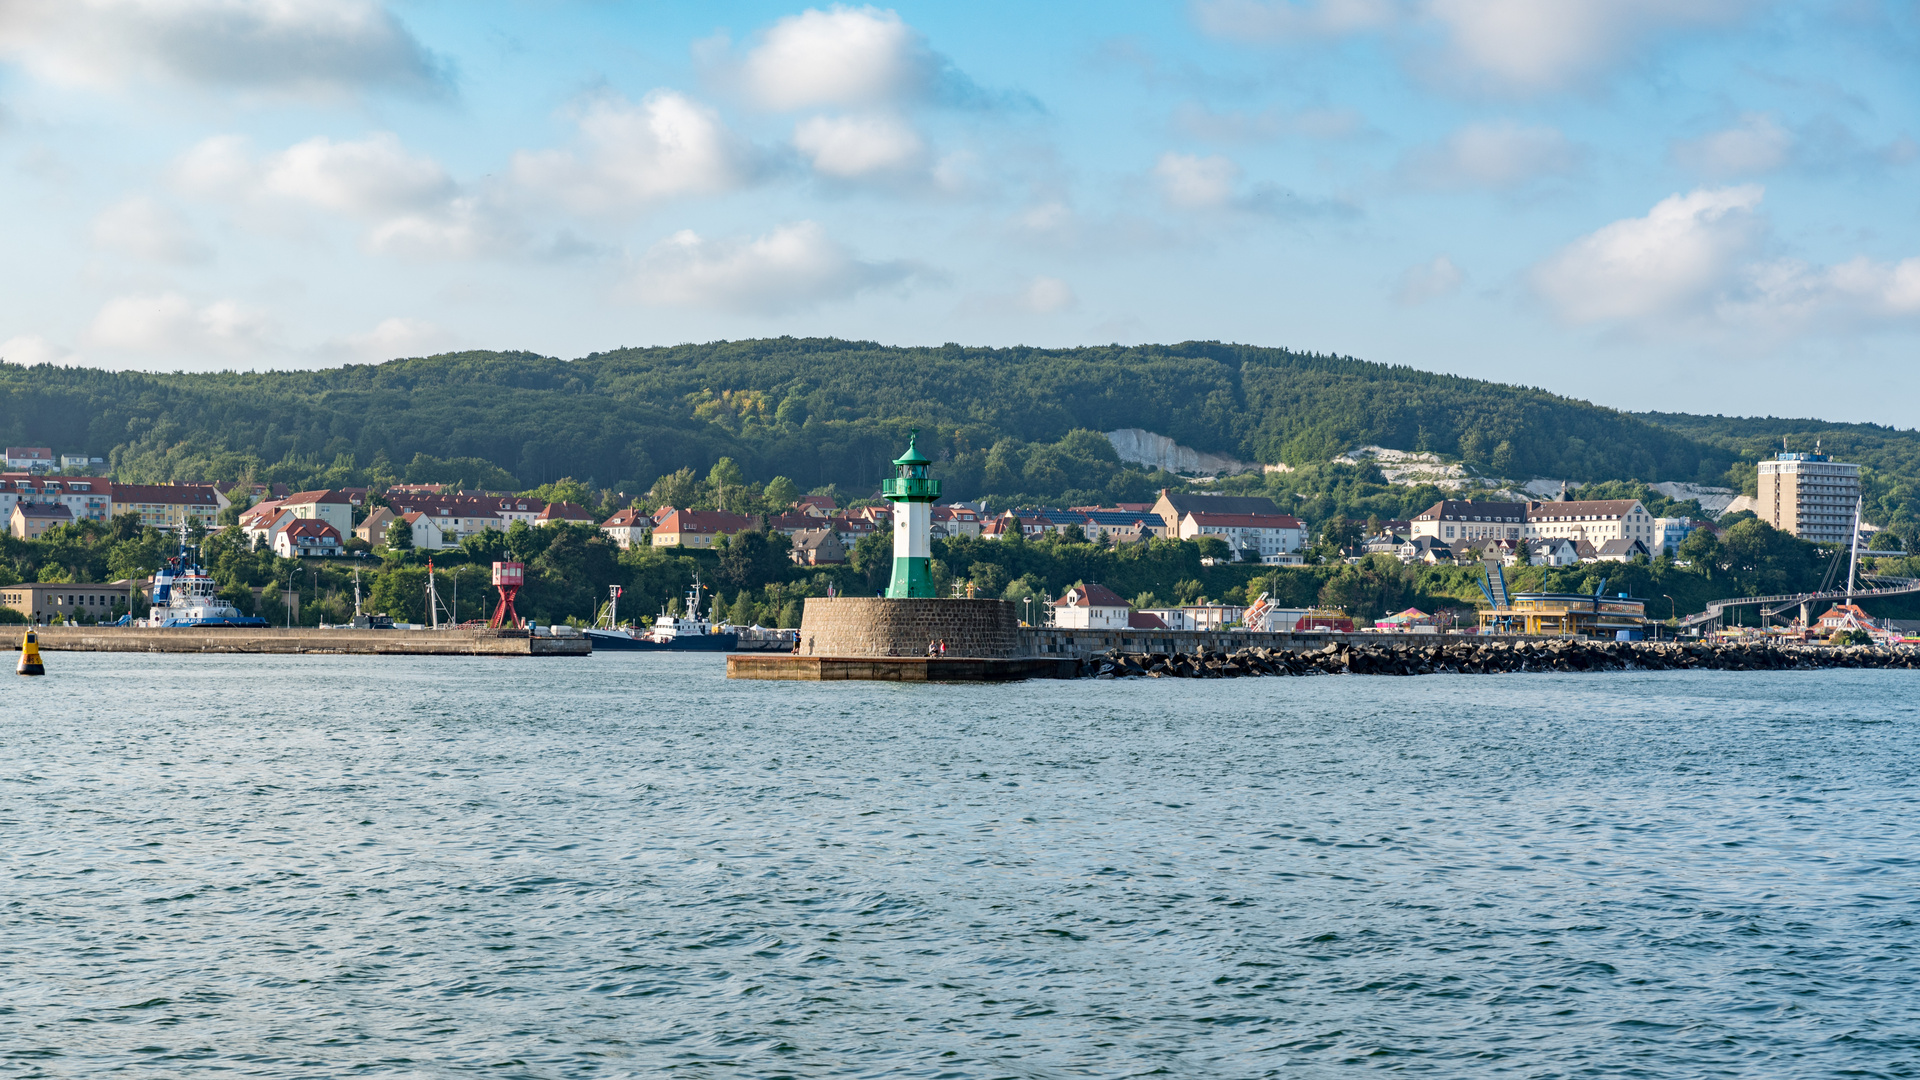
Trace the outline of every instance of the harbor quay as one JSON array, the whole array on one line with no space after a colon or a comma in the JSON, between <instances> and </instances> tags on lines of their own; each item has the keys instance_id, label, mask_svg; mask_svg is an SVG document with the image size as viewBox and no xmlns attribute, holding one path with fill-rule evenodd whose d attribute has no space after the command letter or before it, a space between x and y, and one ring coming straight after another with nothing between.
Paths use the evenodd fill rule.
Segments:
<instances>
[{"instance_id":1,"label":"harbor quay","mask_svg":"<svg viewBox=\"0 0 1920 1080\"><path fill-rule=\"evenodd\" d=\"M50 626L37 628L38 644L43 651L250 654L514 656L590 656L592 645L584 636L560 636L515 629L461 628L411 630L331 628L183 627L162 628L91 626Z\"/></svg>"}]
</instances>

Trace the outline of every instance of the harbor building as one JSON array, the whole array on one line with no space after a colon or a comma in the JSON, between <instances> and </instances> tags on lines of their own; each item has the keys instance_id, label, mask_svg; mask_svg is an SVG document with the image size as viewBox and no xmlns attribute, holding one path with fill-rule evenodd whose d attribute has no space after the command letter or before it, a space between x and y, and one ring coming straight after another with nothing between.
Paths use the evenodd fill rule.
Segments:
<instances>
[{"instance_id":1,"label":"harbor building","mask_svg":"<svg viewBox=\"0 0 1920 1080\"><path fill-rule=\"evenodd\" d=\"M133 584L125 580L111 584L47 583L18 584L0 587L0 604L17 611L35 625L44 625L57 617L65 621L85 620L102 623L116 617L116 609L125 612Z\"/></svg>"},{"instance_id":2,"label":"harbor building","mask_svg":"<svg viewBox=\"0 0 1920 1080\"><path fill-rule=\"evenodd\" d=\"M1482 633L1512 633L1546 636L1566 636L1629 640L1638 640L1646 629L1645 602L1622 593L1616 596L1544 593L1516 593L1511 596L1509 605L1490 607L1479 612Z\"/></svg>"},{"instance_id":3,"label":"harbor building","mask_svg":"<svg viewBox=\"0 0 1920 1080\"><path fill-rule=\"evenodd\" d=\"M1836 462L1829 456L1817 453L1782 452L1771 460L1758 462L1757 516L1774 527L1808 541L1824 543L1847 543L1851 540L1860 492L1860 465Z\"/></svg>"}]
</instances>

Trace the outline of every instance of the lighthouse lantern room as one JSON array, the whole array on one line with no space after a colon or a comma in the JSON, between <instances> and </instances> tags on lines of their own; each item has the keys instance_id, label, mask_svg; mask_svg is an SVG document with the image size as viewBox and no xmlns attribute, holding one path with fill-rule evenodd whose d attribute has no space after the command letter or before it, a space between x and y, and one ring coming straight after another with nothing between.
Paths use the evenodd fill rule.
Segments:
<instances>
[{"instance_id":1,"label":"lighthouse lantern room","mask_svg":"<svg viewBox=\"0 0 1920 1080\"><path fill-rule=\"evenodd\" d=\"M882 484L882 493L893 505L894 554L891 579L886 594L887 598L933 598L935 594L930 568L929 526L931 505L939 498L941 484L929 476L931 461L916 450L917 428L904 455L893 462L897 473Z\"/></svg>"}]
</instances>

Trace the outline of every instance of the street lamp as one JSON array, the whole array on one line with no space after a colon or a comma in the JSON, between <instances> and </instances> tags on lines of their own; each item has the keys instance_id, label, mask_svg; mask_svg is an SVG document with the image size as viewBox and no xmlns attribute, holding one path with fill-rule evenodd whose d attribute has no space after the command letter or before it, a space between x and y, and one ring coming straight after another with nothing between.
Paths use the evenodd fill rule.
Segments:
<instances>
[{"instance_id":1,"label":"street lamp","mask_svg":"<svg viewBox=\"0 0 1920 1080\"><path fill-rule=\"evenodd\" d=\"M1663 598L1669 599L1670 603L1670 622L1675 622L1676 636L1677 641L1677 604L1672 596L1667 594L1661 594Z\"/></svg>"}]
</instances>

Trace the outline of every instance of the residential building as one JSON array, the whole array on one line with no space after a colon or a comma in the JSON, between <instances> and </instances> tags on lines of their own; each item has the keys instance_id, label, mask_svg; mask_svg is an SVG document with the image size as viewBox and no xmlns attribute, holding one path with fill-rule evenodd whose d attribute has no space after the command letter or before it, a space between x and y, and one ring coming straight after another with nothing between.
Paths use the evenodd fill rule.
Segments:
<instances>
[{"instance_id":1,"label":"residential building","mask_svg":"<svg viewBox=\"0 0 1920 1080\"><path fill-rule=\"evenodd\" d=\"M211 531L218 528L217 517L220 507L220 498L212 485L198 484L130 485L114 483L112 487L113 514L132 512L139 516L141 524L165 530L177 529L183 523L194 522Z\"/></svg>"},{"instance_id":2,"label":"residential building","mask_svg":"<svg viewBox=\"0 0 1920 1080\"><path fill-rule=\"evenodd\" d=\"M1144 611L1138 611L1129 613L1127 628L1138 630L1165 630L1169 628L1165 621L1155 613Z\"/></svg>"},{"instance_id":3,"label":"residential building","mask_svg":"<svg viewBox=\"0 0 1920 1080\"><path fill-rule=\"evenodd\" d=\"M847 562L847 553L836 532L832 528L820 527L802 530L792 534L792 561L804 565L826 565Z\"/></svg>"},{"instance_id":4,"label":"residential building","mask_svg":"<svg viewBox=\"0 0 1920 1080\"><path fill-rule=\"evenodd\" d=\"M1443 500L1415 517L1407 524L1411 538L1431 537L1451 544L1455 541L1495 539L1519 540L1527 535L1529 504L1513 502L1478 502L1471 500Z\"/></svg>"},{"instance_id":5,"label":"residential building","mask_svg":"<svg viewBox=\"0 0 1920 1080\"><path fill-rule=\"evenodd\" d=\"M316 556L337 556L344 551L341 533L326 522L318 519L295 517L273 540L275 554L285 558Z\"/></svg>"},{"instance_id":6,"label":"residential building","mask_svg":"<svg viewBox=\"0 0 1920 1080\"><path fill-rule=\"evenodd\" d=\"M421 511L414 511L400 516L399 520L406 522L410 528L413 549L422 550L441 550L459 547L458 539L448 541L448 534L441 529L435 518Z\"/></svg>"},{"instance_id":7,"label":"residential building","mask_svg":"<svg viewBox=\"0 0 1920 1080\"><path fill-rule=\"evenodd\" d=\"M1618 539L1635 539L1650 549L1656 521L1637 500L1607 500L1603 501L1558 501L1527 503L1527 537L1532 538L1565 537L1579 542L1583 540L1598 549L1608 541Z\"/></svg>"},{"instance_id":8,"label":"residential building","mask_svg":"<svg viewBox=\"0 0 1920 1080\"><path fill-rule=\"evenodd\" d=\"M888 530L870 519L858 517L842 516L828 519L825 526L834 530L844 550L851 551L860 539L880 533L884 533Z\"/></svg>"},{"instance_id":9,"label":"residential building","mask_svg":"<svg viewBox=\"0 0 1920 1080\"><path fill-rule=\"evenodd\" d=\"M5 451L6 471L40 474L52 471L55 467L56 458L51 448L41 447L7 447Z\"/></svg>"},{"instance_id":10,"label":"residential building","mask_svg":"<svg viewBox=\"0 0 1920 1080\"><path fill-rule=\"evenodd\" d=\"M1532 541L1531 565L1555 567L1573 565L1580 561L1578 550L1574 542L1564 537L1551 537Z\"/></svg>"},{"instance_id":11,"label":"residential building","mask_svg":"<svg viewBox=\"0 0 1920 1080\"><path fill-rule=\"evenodd\" d=\"M1307 532L1303 524L1289 514L1224 513L1188 510L1179 522L1178 535L1182 540L1192 540L1209 535L1225 541L1231 550L1233 561L1257 560L1269 555L1298 551L1306 545Z\"/></svg>"},{"instance_id":12,"label":"residential building","mask_svg":"<svg viewBox=\"0 0 1920 1080\"><path fill-rule=\"evenodd\" d=\"M133 584L125 580L109 584L65 583L40 583L0 586L0 603L20 613L35 625L44 625L54 620L103 622L111 620L126 612Z\"/></svg>"},{"instance_id":13,"label":"residential building","mask_svg":"<svg viewBox=\"0 0 1920 1080\"><path fill-rule=\"evenodd\" d=\"M1454 552L1449 544L1430 535L1421 535L1414 538L1400 548L1397 553L1403 562L1420 562L1432 565L1451 565L1456 561Z\"/></svg>"},{"instance_id":14,"label":"residential building","mask_svg":"<svg viewBox=\"0 0 1920 1080\"><path fill-rule=\"evenodd\" d=\"M1637 557L1648 557L1648 549L1638 538L1617 538L1607 541L1598 547L1595 554L1596 561L1609 562L1628 562Z\"/></svg>"},{"instance_id":15,"label":"residential building","mask_svg":"<svg viewBox=\"0 0 1920 1080\"><path fill-rule=\"evenodd\" d=\"M58 526L71 524L73 520L72 514L65 505L54 503L21 502L13 503L10 518L10 533L14 538L30 540L38 538L49 529Z\"/></svg>"},{"instance_id":16,"label":"residential building","mask_svg":"<svg viewBox=\"0 0 1920 1080\"><path fill-rule=\"evenodd\" d=\"M1182 520L1189 512L1236 515L1282 516L1283 512L1271 499L1265 497L1174 494L1163 488L1150 511L1164 523L1167 535L1179 535Z\"/></svg>"},{"instance_id":17,"label":"residential building","mask_svg":"<svg viewBox=\"0 0 1920 1080\"><path fill-rule=\"evenodd\" d=\"M354 528L353 535L358 539L365 541L372 547L379 547L384 543L386 530L397 517L388 506L376 506L371 510L363 521Z\"/></svg>"},{"instance_id":18,"label":"residential building","mask_svg":"<svg viewBox=\"0 0 1920 1080\"><path fill-rule=\"evenodd\" d=\"M1758 462L1757 516L1771 525L1810 542L1850 544L1860 495L1860 465L1835 462L1828 455L1781 452L1774 460Z\"/></svg>"},{"instance_id":19,"label":"residential building","mask_svg":"<svg viewBox=\"0 0 1920 1080\"><path fill-rule=\"evenodd\" d=\"M1183 609L1176 607L1157 608L1142 609L1133 615L1150 617L1159 621L1162 628L1177 631L1193 630Z\"/></svg>"},{"instance_id":20,"label":"residential building","mask_svg":"<svg viewBox=\"0 0 1920 1080\"><path fill-rule=\"evenodd\" d=\"M551 502L539 513L534 516L532 523L538 526L547 526L557 524L581 524L594 522L595 516L583 507L569 502Z\"/></svg>"},{"instance_id":21,"label":"residential building","mask_svg":"<svg viewBox=\"0 0 1920 1080\"><path fill-rule=\"evenodd\" d=\"M353 505L346 492L330 489L294 493L279 501L282 508L292 512L297 518L323 521L332 526L339 537L350 534L353 528Z\"/></svg>"},{"instance_id":22,"label":"residential building","mask_svg":"<svg viewBox=\"0 0 1920 1080\"><path fill-rule=\"evenodd\" d=\"M404 497L411 496L434 495L443 493L448 485L442 484L396 484L387 488L384 494L390 498L397 496Z\"/></svg>"},{"instance_id":23,"label":"residential building","mask_svg":"<svg viewBox=\"0 0 1920 1080\"><path fill-rule=\"evenodd\" d=\"M1053 602L1054 613L1053 626L1075 629L1124 629L1128 627L1130 607L1127 601L1103 585L1095 584L1080 584L1070 588L1057 600Z\"/></svg>"},{"instance_id":24,"label":"residential building","mask_svg":"<svg viewBox=\"0 0 1920 1080\"><path fill-rule=\"evenodd\" d=\"M1647 547L1651 553L1672 556L1677 554L1679 546L1696 527L1689 518L1654 518L1653 528Z\"/></svg>"},{"instance_id":25,"label":"residential building","mask_svg":"<svg viewBox=\"0 0 1920 1080\"><path fill-rule=\"evenodd\" d=\"M114 512L112 482L103 478L91 477L37 477L21 474L0 477L0 515L10 515L12 504L22 501L64 505L75 521L84 520L106 521Z\"/></svg>"},{"instance_id":26,"label":"residential building","mask_svg":"<svg viewBox=\"0 0 1920 1080\"><path fill-rule=\"evenodd\" d=\"M531 522L547 507L543 500L523 497L462 493L456 494L399 492L389 488L386 499L398 516L416 511L425 514L443 534L451 534L454 541L446 546L458 546L462 537L491 528L505 532L516 519Z\"/></svg>"},{"instance_id":27,"label":"residential building","mask_svg":"<svg viewBox=\"0 0 1920 1080\"><path fill-rule=\"evenodd\" d=\"M1151 512L1129 511L1117 508L1074 508L1070 513L1078 515L1080 527L1088 540L1097 542L1111 539L1114 543L1132 543L1167 535L1165 523Z\"/></svg>"},{"instance_id":28,"label":"residential building","mask_svg":"<svg viewBox=\"0 0 1920 1080\"><path fill-rule=\"evenodd\" d=\"M838 508L835 500L831 496L817 495L808 495L800 498L793 505L794 511L810 517L824 519L834 516Z\"/></svg>"},{"instance_id":29,"label":"residential building","mask_svg":"<svg viewBox=\"0 0 1920 1080\"><path fill-rule=\"evenodd\" d=\"M653 547L671 547L706 548L715 546L720 537L753 530L758 527L758 519L749 516L720 511L675 510L653 528L651 542Z\"/></svg>"},{"instance_id":30,"label":"residential building","mask_svg":"<svg viewBox=\"0 0 1920 1080\"><path fill-rule=\"evenodd\" d=\"M86 469L90 463L90 457L85 454L74 455L70 454L60 454L59 459L59 466L62 471L73 469Z\"/></svg>"},{"instance_id":31,"label":"residential building","mask_svg":"<svg viewBox=\"0 0 1920 1080\"><path fill-rule=\"evenodd\" d=\"M949 537L966 536L977 537L981 534L982 516L978 511L966 506L933 506L931 510L929 530L932 537Z\"/></svg>"},{"instance_id":32,"label":"residential building","mask_svg":"<svg viewBox=\"0 0 1920 1080\"><path fill-rule=\"evenodd\" d=\"M618 511L600 525L601 531L612 539L620 550L624 550L644 541L655 525L651 517L647 512L632 507L628 507Z\"/></svg>"}]
</instances>

